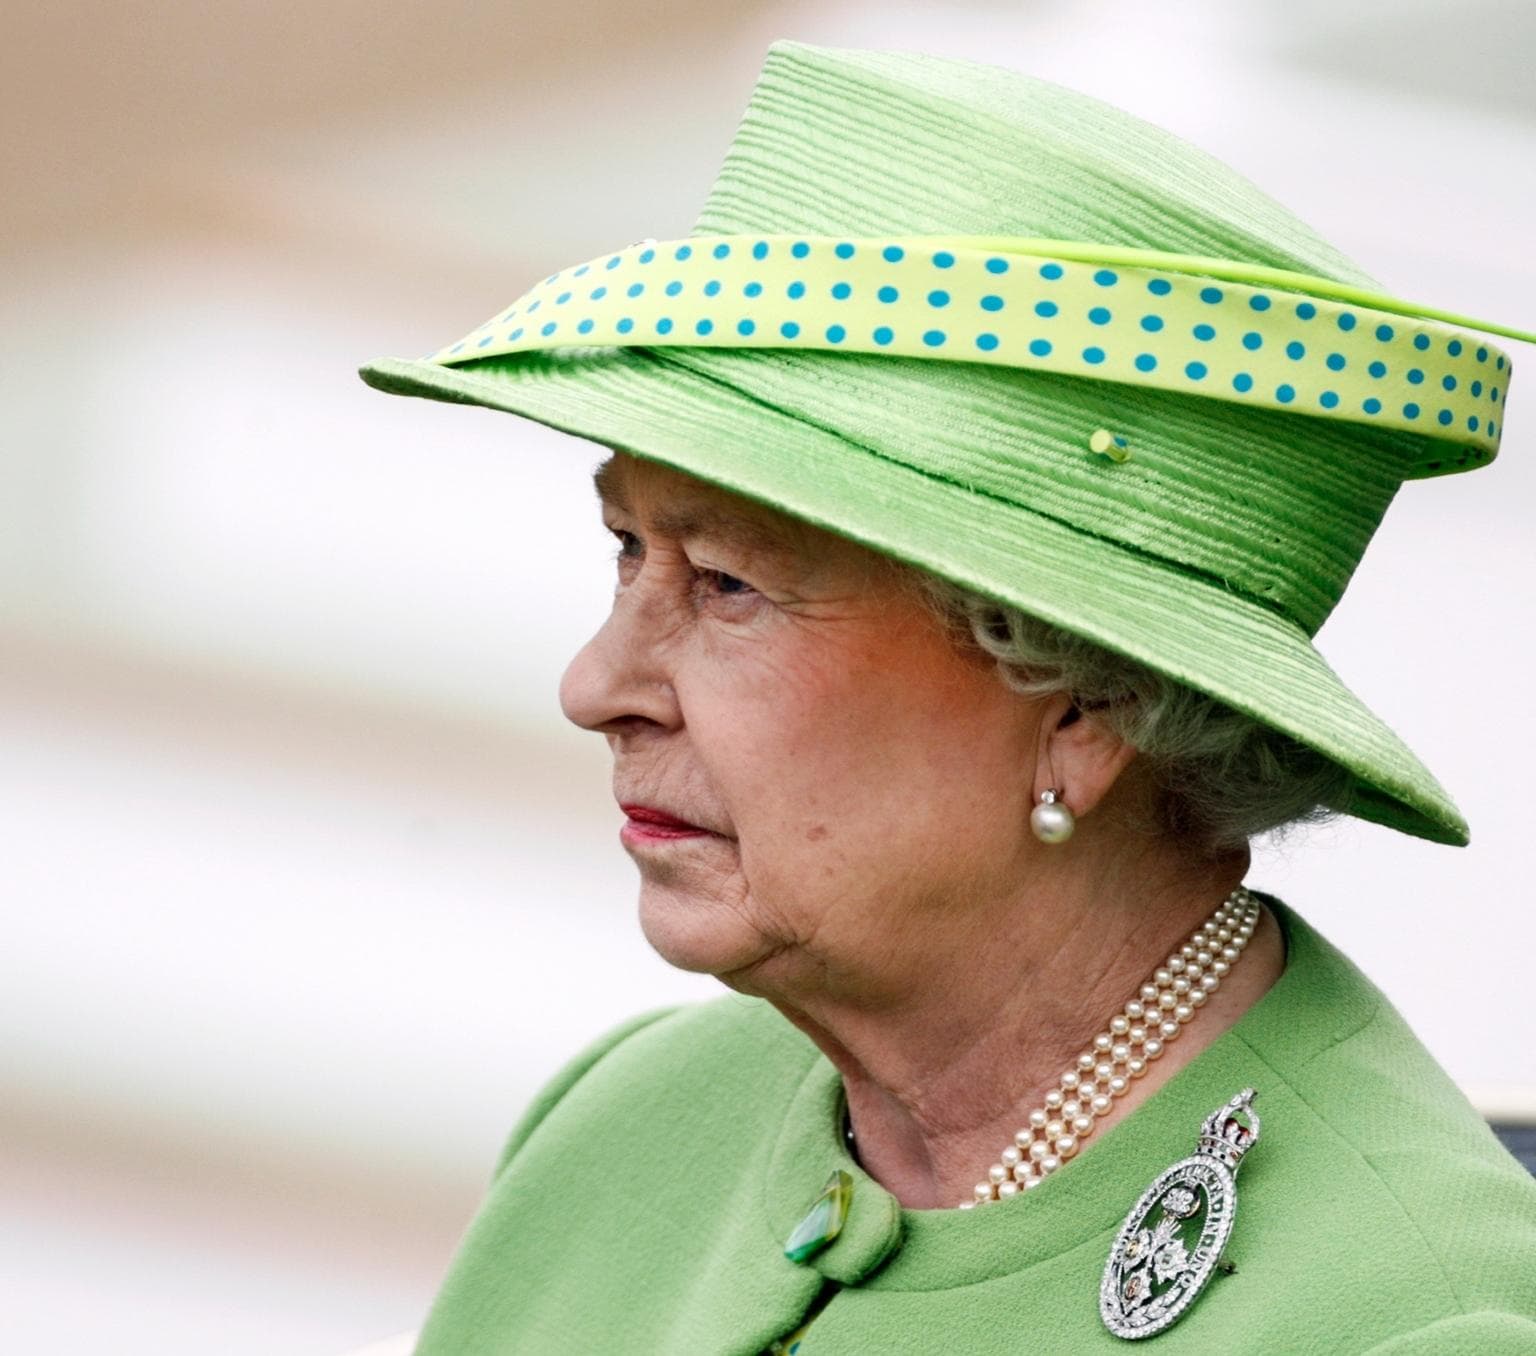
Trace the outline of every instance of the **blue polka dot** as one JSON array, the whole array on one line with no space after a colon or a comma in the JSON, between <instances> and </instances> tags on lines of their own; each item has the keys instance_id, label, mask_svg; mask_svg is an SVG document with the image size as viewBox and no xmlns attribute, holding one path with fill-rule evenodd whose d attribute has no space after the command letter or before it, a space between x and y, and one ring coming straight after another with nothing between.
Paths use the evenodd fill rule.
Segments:
<instances>
[{"instance_id":1,"label":"blue polka dot","mask_svg":"<svg viewBox=\"0 0 1536 1356\"><path fill-rule=\"evenodd\" d=\"M1029 351L1036 356L1046 356L1050 354L1052 350L1052 345L1049 341L1042 339L1035 339L1030 342L1029 347Z\"/></svg>"},{"instance_id":2,"label":"blue polka dot","mask_svg":"<svg viewBox=\"0 0 1536 1356\"><path fill-rule=\"evenodd\" d=\"M761 283L757 281L751 281L744 285L743 292L746 297L754 298L760 295L763 291L763 287Z\"/></svg>"},{"instance_id":3,"label":"blue polka dot","mask_svg":"<svg viewBox=\"0 0 1536 1356\"><path fill-rule=\"evenodd\" d=\"M1236 390L1240 392L1246 392L1252 389L1254 382L1252 376L1244 371L1235 375L1233 379L1233 385Z\"/></svg>"},{"instance_id":4,"label":"blue polka dot","mask_svg":"<svg viewBox=\"0 0 1536 1356\"><path fill-rule=\"evenodd\" d=\"M976 341L978 348L987 351L997 349L999 341L995 334L985 332L978 335Z\"/></svg>"},{"instance_id":5,"label":"blue polka dot","mask_svg":"<svg viewBox=\"0 0 1536 1356\"><path fill-rule=\"evenodd\" d=\"M1097 325L1104 325L1109 323L1112 317L1109 309L1104 307L1094 307L1088 313L1088 317L1091 322Z\"/></svg>"},{"instance_id":6,"label":"blue polka dot","mask_svg":"<svg viewBox=\"0 0 1536 1356\"><path fill-rule=\"evenodd\" d=\"M730 253L730 244L722 242L716 245L713 250L714 258L721 259L728 257Z\"/></svg>"},{"instance_id":7,"label":"blue polka dot","mask_svg":"<svg viewBox=\"0 0 1536 1356\"><path fill-rule=\"evenodd\" d=\"M1321 393L1319 397L1320 404L1325 408L1335 408L1339 403L1339 398L1338 394L1330 390Z\"/></svg>"},{"instance_id":8,"label":"blue polka dot","mask_svg":"<svg viewBox=\"0 0 1536 1356\"><path fill-rule=\"evenodd\" d=\"M1114 286L1118 281L1118 274L1109 269L1101 269L1095 272L1093 276L1095 283L1101 286Z\"/></svg>"},{"instance_id":9,"label":"blue polka dot","mask_svg":"<svg viewBox=\"0 0 1536 1356\"><path fill-rule=\"evenodd\" d=\"M619 320L616 327L619 333L628 333L632 330L634 323L633 319L629 317L624 317Z\"/></svg>"},{"instance_id":10,"label":"blue polka dot","mask_svg":"<svg viewBox=\"0 0 1536 1356\"><path fill-rule=\"evenodd\" d=\"M1300 360L1305 354L1305 345L1299 341L1292 340L1286 346L1286 355L1293 360Z\"/></svg>"},{"instance_id":11,"label":"blue polka dot","mask_svg":"<svg viewBox=\"0 0 1536 1356\"><path fill-rule=\"evenodd\" d=\"M685 244L677 248L674 255L675 259L680 261L689 259L692 254L692 250L691 246Z\"/></svg>"},{"instance_id":12,"label":"blue polka dot","mask_svg":"<svg viewBox=\"0 0 1536 1356\"><path fill-rule=\"evenodd\" d=\"M988 272L995 274L1001 274L1007 272L1009 268L1009 262L1005 259L997 257L993 257L986 260L985 267Z\"/></svg>"},{"instance_id":13,"label":"blue polka dot","mask_svg":"<svg viewBox=\"0 0 1536 1356\"><path fill-rule=\"evenodd\" d=\"M791 247L791 255L796 258L803 258L808 255L810 248L807 242L801 241L797 241Z\"/></svg>"},{"instance_id":14,"label":"blue polka dot","mask_svg":"<svg viewBox=\"0 0 1536 1356\"><path fill-rule=\"evenodd\" d=\"M1209 304L1218 304L1223 298L1223 293L1219 288L1209 286L1202 288L1199 294L1201 300Z\"/></svg>"},{"instance_id":15,"label":"blue polka dot","mask_svg":"<svg viewBox=\"0 0 1536 1356\"><path fill-rule=\"evenodd\" d=\"M1143 353L1136 356L1133 363L1137 369L1144 372L1153 371L1157 365L1157 358L1149 353Z\"/></svg>"},{"instance_id":16,"label":"blue polka dot","mask_svg":"<svg viewBox=\"0 0 1536 1356\"><path fill-rule=\"evenodd\" d=\"M546 336L550 335L556 330L557 326L555 322L548 322L541 328L541 333Z\"/></svg>"},{"instance_id":17,"label":"blue polka dot","mask_svg":"<svg viewBox=\"0 0 1536 1356\"><path fill-rule=\"evenodd\" d=\"M1475 380L1471 383L1470 392L1475 397L1479 397L1482 395L1483 385L1480 380Z\"/></svg>"},{"instance_id":18,"label":"blue polka dot","mask_svg":"<svg viewBox=\"0 0 1536 1356\"><path fill-rule=\"evenodd\" d=\"M800 281L795 281L790 284L787 289L788 298L797 300L805 294L806 288L804 282Z\"/></svg>"},{"instance_id":19,"label":"blue polka dot","mask_svg":"<svg viewBox=\"0 0 1536 1356\"><path fill-rule=\"evenodd\" d=\"M1252 310L1257 311L1263 311L1269 309L1271 305L1271 300L1268 296L1261 294L1257 294L1249 297L1249 305Z\"/></svg>"},{"instance_id":20,"label":"blue polka dot","mask_svg":"<svg viewBox=\"0 0 1536 1356\"><path fill-rule=\"evenodd\" d=\"M889 327L885 326L877 327L873 332L873 337L876 343L883 345L889 344L892 340L894 336L893 330Z\"/></svg>"},{"instance_id":21,"label":"blue polka dot","mask_svg":"<svg viewBox=\"0 0 1536 1356\"><path fill-rule=\"evenodd\" d=\"M715 296L721 291L721 283L717 280L710 280L703 288L704 294L708 296Z\"/></svg>"},{"instance_id":22,"label":"blue polka dot","mask_svg":"<svg viewBox=\"0 0 1536 1356\"><path fill-rule=\"evenodd\" d=\"M1054 317L1058 312L1059 308L1056 302L1047 300L1036 303L1034 309L1036 314L1042 317L1047 318Z\"/></svg>"},{"instance_id":23,"label":"blue polka dot","mask_svg":"<svg viewBox=\"0 0 1536 1356\"><path fill-rule=\"evenodd\" d=\"M840 343L846 336L846 332L845 327L835 324L828 327L825 333L826 338L831 342L836 343Z\"/></svg>"},{"instance_id":24,"label":"blue polka dot","mask_svg":"<svg viewBox=\"0 0 1536 1356\"><path fill-rule=\"evenodd\" d=\"M1371 376L1378 379L1386 375L1388 369L1384 363L1379 360L1375 360L1369 365L1368 371Z\"/></svg>"},{"instance_id":25,"label":"blue polka dot","mask_svg":"<svg viewBox=\"0 0 1536 1356\"><path fill-rule=\"evenodd\" d=\"M655 258L655 250L647 247L638 257L638 262L642 264L650 264Z\"/></svg>"},{"instance_id":26,"label":"blue polka dot","mask_svg":"<svg viewBox=\"0 0 1536 1356\"><path fill-rule=\"evenodd\" d=\"M849 242L841 242L836 245L834 252L838 257L844 259L851 258L855 251L855 246Z\"/></svg>"},{"instance_id":27,"label":"blue polka dot","mask_svg":"<svg viewBox=\"0 0 1536 1356\"><path fill-rule=\"evenodd\" d=\"M529 305L528 310L530 314L540 308L541 302L542 301L536 300Z\"/></svg>"},{"instance_id":28,"label":"blue polka dot","mask_svg":"<svg viewBox=\"0 0 1536 1356\"><path fill-rule=\"evenodd\" d=\"M877 293L878 299L884 303L892 303L898 300L899 294L898 289L889 285L885 285L880 288Z\"/></svg>"},{"instance_id":29,"label":"blue polka dot","mask_svg":"<svg viewBox=\"0 0 1536 1356\"><path fill-rule=\"evenodd\" d=\"M1316 313L1316 307L1313 303L1304 301L1297 304L1296 309L1296 313L1297 317L1303 320L1309 320L1315 317Z\"/></svg>"},{"instance_id":30,"label":"blue polka dot","mask_svg":"<svg viewBox=\"0 0 1536 1356\"><path fill-rule=\"evenodd\" d=\"M573 271L573 276L581 276L587 272L589 266L584 264Z\"/></svg>"},{"instance_id":31,"label":"blue polka dot","mask_svg":"<svg viewBox=\"0 0 1536 1356\"><path fill-rule=\"evenodd\" d=\"M1388 324L1383 323L1378 325L1375 331L1376 338L1382 342L1388 342L1392 340L1395 332L1392 327Z\"/></svg>"},{"instance_id":32,"label":"blue polka dot","mask_svg":"<svg viewBox=\"0 0 1536 1356\"><path fill-rule=\"evenodd\" d=\"M1348 331L1353 330L1356 324L1356 318L1352 313L1344 312L1338 316L1337 321L1338 328L1343 331Z\"/></svg>"},{"instance_id":33,"label":"blue polka dot","mask_svg":"<svg viewBox=\"0 0 1536 1356\"><path fill-rule=\"evenodd\" d=\"M1161 316L1154 314L1149 314L1141 318L1140 325L1147 332L1157 332L1163 329L1164 321Z\"/></svg>"},{"instance_id":34,"label":"blue polka dot","mask_svg":"<svg viewBox=\"0 0 1536 1356\"><path fill-rule=\"evenodd\" d=\"M950 294L942 289L934 289L927 294L927 300L930 305L936 307L942 307L948 305L950 301Z\"/></svg>"},{"instance_id":35,"label":"blue polka dot","mask_svg":"<svg viewBox=\"0 0 1536 1356\"><path fill-rule=\"evenodd\" d=\"M642 295L645 289L645 284L636 282L628 287L627 291L627 295L631 297L636 297Z\"/></svg>"},{"instance_id":36,"label":"blue polka dot","mask_svg":"<svg viewBox=\"0 0 1536 1356\"><path fill-rule=\"evenodd\" d=\"M1344 369L1346 365L1346 358L1341 354L1335 352L1329 354L1325 360L1326 365L1330 370L1337 371Z\"/></svg>"},{"instance_id":37,"label":"blue polka dot","mask_svg":"<svg viewBox=\"0 0 1536 1356\"><path fill-rule=\"evenodd\" d=\"M1288 384L1281 384L1276 390L1276 398L1283 403L1288 403L1294 400L1296 394L1294 388Z\"/></svg>"},{"instance_id":38,"label":"blue polka dot","mask_svg":"<svg viewBox=\"0 0 1536 1356\"><path fill-rule=\"evenodd\" d=\"M1505 365L1505 358L1501 353L1496 360L1496 369L1502 371Z\"/></svg>"},{"instance_id":39,"label":"blue polka dot","mask_svg":"<svg viewBox=\"0 0 1536 1356\"><path fill-rule=\"evenodd\" d=\"M787 321L780 324L780 332L783 337L792 339L798 336L800 332L800 327L797 322Z\"/></svg>"},{"instance_id":40,"label":"blue polka dot","mask_svg":"<svg viewBox=\"0 0 1536 1356\"><path fill-rule=\"evenodd\" d=\"M1458 339L1451 339L1447 346L1448 353L1452 356L1459 356L1463 349L1463 343Z\"/></svg>"},{"instance_id":41,"label":"blue polka dot","mask_svg":"<svg viewBox=\"0 0 1536 1356\"><path fill-rule=\"evenodd\" d=\"M676 296L682 291L683 285L681 281L673 280L666 285L665 290L666 295L671 296Z\"/></svg>"},{"instance_id":42,"label":"blue polka dot","mask_svg":"<svg viewBox=\"0 0 1536 1356\"><path fill-rule=\"evenodd\" d=\"M831 287L831 295L836 299L843 300L848 298L851 294L851 286L846 282L840 282Z\"/></svg>"},{"instance_id":43,"label":"blue polka dot","mask_svg":"<svg viewBox=\"0 0 1536 1356\"><path fill-rule=\"evenodd\" d=\"M1457 378L1453 375L1446 374L1442 379L1442 387L1447 391L1454 391L1457 387Z\"/></svg>"},{"instance_id":44,"label":"blue polka dot","mask_svg":"<svg viewBox=\"0 0 1536 1356\"><path fill-rule=\"evenodd\" d=\"M1403 406L1403 416L1409 419L1416 419L1420 413L1420 407L1415 403L1410 402Z\"/></svg>"},{"instance_id":45,"label":"blue polka dot","mask_svg":"<svg viewBox=\"0 0 1536 1356\"><path fill-rule=\"evenodd\" d=\"M1262 336L1257 332L1250 331L1244 334L1242 338L1242 342L1244 347L1250 350L1257 350L1262 346L1263 340Z\"/></svg>"},{"instance_id":46,"label":"blue polka dot","mask_svg":"<svg viewBox=\"0 0 1536 1356\"><path fill-rule=\"evenodd\" d=\"M524 332L523 327L518 327L511 332L508 337L509 341L514 341L521 337Z\"/></svg>"},{"instance_id":47,"label":"blue polka dot","mask_svg":"<svg viewBox=\"0 0 1536 1356\"><path fill-rule=\"evenodd\" d=\"M1427 350L1430 346L1431 341L1428 335L1422 333L1415 335L1413 342L1416 349L1423 350Z\"/></svg>"},{"instance_id":48,"label":"blue polka dot","mask_svg":"<svg viewBox=\"0 0 1536 1356\"><path fill-rule=\"evenodd\" d=\"M1186 364L1185 369L1186 376L1193 380L1202 380L1208 373L1208 368L1203 362L1193 361Z\"/></svg>"},{"instance_id":49,"label":"blue polka dot","mask_svg":"<svg viewBox=\"0 0 1536 1356\"><path fill-rule=\"evenodd\" d=\"M556 304L565 304L571 299L572 293L567 291L560 294L556 299Z\"/></svg>"},{"instance_id":50,"label":"blue polka dot","mask_svg":"<svg viewBox=\"0 0 1536 1356\"><path fill-rule=\"evenodd\" d=\"M931 347L936 347L941 345L946 341L946 336L944 332L939 330L931 330L923 332L922 339L925 344Z\"/></svg>"},{"instance_id":51,"label":"blue polka dot","mask_svg":"<svg viewBox=\"0 0 1536 1356\"><path fill-rule=\"evenodd\" d=\"M1442 408L1438 413L1437 417L1438 421L1441 425L1448 425L1454 420L1453 412L1449 409Z\"/></svg>"},{"instance_id":52,"label":"blue polka dot","mask_svg":"<svg viewBox=\"0 0 1536 1356\"><path fill-rule=\"evenodd\" d=\"M754 258L760 260L766 258L769 252L769 244L765 241L759 241L754 244L752 252Z\"/></svg>"},{"instance_id":53,"label":"blue polka dot","mask_svg":"<svg viewBox=\"0 0 1536 1356\"><path fill-rule=\"evenodd\" d=\"M1062 266L1056 263L1045 263L1038 270L1040 277L1050 280L1056 280L1062 277L1064 272Z\"/></svg>"},{"instance_id":54,"label":"blue polka dot","mask_svg":"<svg viewBox=\"0 0 1536 1356\"><path fill-rule=\"evenodd\" d=\"M738 333L744 336L751 335L755 329L755 322L751 319L747 318L740 320L737 324L737 329Z\"/></svg>"},{"instance_id":55,"label":"blue polka dot","mask_svg":"<svg viewBox=\"0 0 1536 1356\"><path fill-rule=\"evenodd\" d=\"M882 252L884 260L893 264L900 261L904 258L904 251L902 247L895 245L887 245Z\"/></svg>"},{"instance_id":56,"label":"blue polka dot","mask_svg":"<svg viewBox=\"0 0 1536 1356\"><path fill-rule=\"evenodd\" d=\"M606 286L599 286L592 290L590 294L590 299L594 300L598 300L606 295L607 291Z\"/></svg>"},{"instance_id":57,"label":"blue polka dot","mask_svg":"<svg viewBox=\"0 0 1536 1356\"><path fill-rule=\"evenodd\" d=\"M1216 332L1213 326L1203 323L1193 327L1193 334L1196 339L1202 341L1209 341L1214 338Z\"/></svg>"},{"instance_id":58,"label":"blue polka dot","mask_svg":"<svg viewBox=\"0 0 1536 1356\"><path fill-rule=\"evenodd\" d=\"M1407 380L1412 384L1421 384L1424 380L1424 372L1420 369L1415 368L1409 370L1406 374Z\"/></svg>"},{"instance_id":59,"label":"blue polka dot","mask_svg":"<svg viewBox=\"0 0 1536 1356\"><path fill-rule=\"evenodd\" d=\"M938 251L932 257L932 262L935 267L946 269L952 267L955 261L953 254L947 251Z\"/></svg>"},{"instance_id":60,"label":"blue polka dot","mask_svg":"<svg viewBox=\"0 0 1536 1356\"><path fill-rule=\"evenodd\" d=\"M996 295L990 294L981 298L980 304L983 309L992 312L998 311L1003 308L1004 302L1003 298Z\"/></svg>"},{"instance_id":61,"label":"blue polka dot","mask_svg":"<svg viewBox=\"0 0 1536 1356\"><path fill-rule=\"evenodd\" d=\"M1486 360L1488 355L1488 351L1486 347L1479 347L1476 351L1476 361L1483 364Z\"/></svg>"},{"instance_id":62,"label":"blue polka dot","mask_svg":"<svg viewBox=\"0 0 1536 1356\"><path fill-rule=\"evenodd\" d=\"M1105 360L1106 355L1104 350L1096 346L1089 346L1082 351L1082 356L1085 361L1091 364L1099 364Z\"/></svg>"},{"instance_id":63,"label":"blue polka dot","mask_svg":"<svg viewBox=\"0 0 1536 1356\"><path fill-rule=\"evenodd\" d=\"M703 335L709 334L713 329L713 322L706 318L696 322L695 329L698 334Z\"/></svg>"},{"instance_id":64,"label":"blue polka dot","mask_svg":"<svg viewBox=\"0 0 1536 1356\"><path fill-rule=\"evenodd\" d=\"M1467 424L1470 431L1477 431L1480 422L1478 416L1474 415L1468 417Z\"/></svg>"},{"instance_id":65,"label":"blue polka dot","mask_svg":"<svg viewBox=\"0 0 1536 1356\"><path fill-rule=\"evenodd\" d=\"M1370 397L1365 400L1362 407L1365 412L1372 415L1379 413L1381 407L1381 401L1375 397Z\"/></svg>"},{"instance_id":66,"label":"blue polka dot","mask_svg":"<svg viewBox=\"0 0 1536 1356\"><path fill-rule=\"evenodd\" d=\"M621 262L621 256L615 255L608 260L605 267L610 270L617 267Z\"/></svg>"},{"instance_id":67,"label":"blue polka dot","mask_svg":"<svg viewBox=\"0 0 1536 1356\"><path fill-rule=\"evenodd\" d=\"M656 328L659 333L666 334L672 330L673 326L673 322L671 318L663 317L656 321Z\"/></svg>"},{"instance_id":68,"label":"blue polka dot","mask_svg":"<svg viewBox=\"0 0 1536 1356\"><path fill-rule=\"evenodd\" d=\"M581 321L577 327L579 333L588 333L592 330L594 323L591 318L586 318Z\"/></svg>"},{"instance_id":69,"label":"blue polka dot","mask_svg":"<svg viewBox=\"0 0 1536 1356\"><path fill-rule=\"evenodd\" d=\"M1153 278L1147 284L1148 291L1156 295L1166 295L1172 290L1172 284L1168 280L1160 278Z\"/></svg>"}]
</instances>

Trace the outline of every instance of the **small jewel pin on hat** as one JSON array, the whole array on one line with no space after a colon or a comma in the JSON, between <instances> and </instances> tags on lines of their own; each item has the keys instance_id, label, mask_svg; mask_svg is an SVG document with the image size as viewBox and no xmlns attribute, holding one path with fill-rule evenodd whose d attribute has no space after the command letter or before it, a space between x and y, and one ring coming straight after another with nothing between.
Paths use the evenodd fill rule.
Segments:
<instances>
[{"instance_id":1,"label":"small jewel pin on hat","mask_svg":"<svg viewBox=\"0 0 1536 1356\"><path fill-rule=\"evenodd\" d=\"M1259 1135L1259 1119L1252 1109L1255 1089L1245 1089L1204 1120L1195 1153L1168 1168L1148 1188L1129 1212L1111 1249L1100 1285L1100 1315L1112 1335L1129 1340L1153 1336L1171 1326L1191 1307L1217 1268L1233 1227L1236 1210L1235 1172Z\"/></svg>"}]
</instances>

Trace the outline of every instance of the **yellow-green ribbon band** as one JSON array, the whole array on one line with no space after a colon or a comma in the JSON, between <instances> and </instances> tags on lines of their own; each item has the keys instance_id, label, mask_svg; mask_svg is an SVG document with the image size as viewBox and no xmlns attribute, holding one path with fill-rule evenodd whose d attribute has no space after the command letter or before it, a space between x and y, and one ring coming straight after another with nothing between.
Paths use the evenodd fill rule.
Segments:
<instances>
[{"instance_id":1,"label":"yellow-green ribbon band","mask_svg":"<svg viewBox=\"0 0 1536 1356\"><path fill-rule=\"evenodd\" d=\"M640 242L552 274L474 332L429 359L443 366L555 346L620 345L841 350L988 363L1151 387L1304 414L1427 434L1468 449L1475 461L1497 452L1512 365L1508 353L1447 321L1536 343L1536 334L1456 316L1313 276L1232 261L1075 242L987 237L842 237L778 235L723 235Z\"/></svg>"}]
</instances>

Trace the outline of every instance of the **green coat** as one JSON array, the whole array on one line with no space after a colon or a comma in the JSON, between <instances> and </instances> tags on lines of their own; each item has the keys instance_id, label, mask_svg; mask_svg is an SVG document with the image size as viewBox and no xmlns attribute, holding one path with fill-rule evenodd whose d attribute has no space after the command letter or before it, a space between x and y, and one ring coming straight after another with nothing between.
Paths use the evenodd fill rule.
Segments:
<instances>
[{"instance_id":1,"label":"green coat","mask_svg":"<svg viewBox=\"0 0 1536 1356\"><path fill-rule=\"evenodd\" d=\"M1237 1271L1218 1275L1174 1327L1151 1339L1155 1352L1527 1356L1536 1353L1536 1187L1380 993L1345 957L1286 906L1265 895L1287 938L1287 968L1269 991L1195 1061L1028 1195L977 1210L906 1210L850 1159L840 1138L841 1082L832 1064L766 1002L737 995L636 1017L579 1055L546 1087L518 1125L423 1330L417 1356L597 1356L605 1353L755 1356L794 1327L829 1281L838 1287L804 1339L803 1356L855 1353L1111 1353L1130 1349L1101 1325L1096 1296L1108 1251L1125 1214L1162 1169L1192 1152L1202 1118L1246 1086L1256 1087L1262 1134L1239 1171L1236 1226L1225 1254ZM849 1218L834 1243L802 1264L786 1260L782 1244L837 1167L855 1179Z\"/></svg>"}]
</instances>

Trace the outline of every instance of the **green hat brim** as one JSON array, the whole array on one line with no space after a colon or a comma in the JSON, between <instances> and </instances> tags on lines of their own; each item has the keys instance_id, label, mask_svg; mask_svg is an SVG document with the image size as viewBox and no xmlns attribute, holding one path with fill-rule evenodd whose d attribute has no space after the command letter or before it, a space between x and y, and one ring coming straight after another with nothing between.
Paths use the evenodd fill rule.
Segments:
<instances>
[{"instance_id":1,"label":"green hat brim","mask_svg":"<svg viewBox=\"0 0 1536 1356\"><path fill-rule=\"evenodd\" d=\"M1449 796L1415 754L1338 678L1304 630L1283 616L1210 580L1019 506L903 465L643 348L570 348L488 359L454 368L423 361L382 359L361 368L363 380L382 391L497 409L667 465L815 524L1123 653L1292 737L1347 769L1355 779L1351 797L1330 808L1432 841L1460 846L1470 841L1466 822Z\"/></svg>"}]
</instances>

